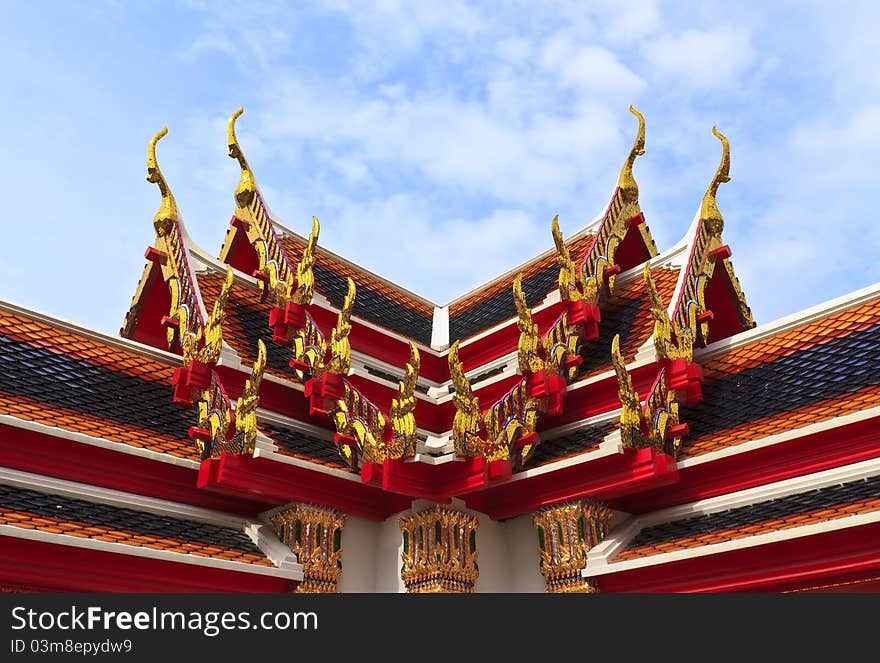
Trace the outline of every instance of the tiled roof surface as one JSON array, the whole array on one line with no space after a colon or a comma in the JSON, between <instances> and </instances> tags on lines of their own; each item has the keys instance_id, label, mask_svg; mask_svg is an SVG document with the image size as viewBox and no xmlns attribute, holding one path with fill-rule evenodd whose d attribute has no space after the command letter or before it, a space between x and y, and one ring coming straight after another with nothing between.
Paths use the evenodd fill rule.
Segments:
<instances>
[{"instance_id":1,"label":"tiled roof surface","mask_svg":"<svg viewBox=\"0 0 880 663\"><path fill-rule=\"evenodd\" d=\"M650 311L650 299L645 289L644 280L640 276L616 291L612 300L603 306L600 302L601 319L599 325L599 337L583 346L580 353L584 360L579 368L578 379L586 378L613 369L610 352L614 334L621 334L621 352L627 362L633 361L638 350L653 334L654 321ZM674 292L679 273L677 268L655 267L651 272L657 291L664 303L668 303Z\"/></svg>"},{"instance_id":2,"label":"tiled roof surface","mask_svg":"<svg viewBox=\"0 0 880 663\"><path fill-rule=\"evenodd\" d=\"M173 403L170 379L175 367L129 350L53 327L49 324L0 310L0 413L130 445L196 460L198 455L187 437L188 427L193 424L193 412Z\"/></svg>"},{"instance_id":3,"label":"tiled roof surface","mask_svg":"<svg viewBox=\"0 0 880 663\"><path fill-rule=\"evenodd\" d=\"M705 363L706 382L703 386L704 399L698 405L681 408L681 416L690 426L690 435L684 440L680 455L682 459L880 405L880 298L851 310L849 315L837 314L731 351Z\"/></svg>"},{"instance_id":4,"label":"tiled roof surface","mask_svg":"<svg viewBox=\"0 0 880 663\"><path fill-rule=\"evenodd\" d=\"M327 466L346 469L348 466L339 454L337 445L331 440L316 437L288 428L266 424L261 424L259 428L279 446L278 453Z\"/></svg>"},{"instance_id":5,"label":"tiled roof surface","mask_svg":"<svg viewBox=\"0 0 880 663\"><path fill-rule=\"evenodd\" d=\"M0 524L21 528L150 548L267 566L273 565L246 534L237 529L76 499L0 484Z\"/></svg>"},{"instance_id":6,"label":"tiled roof surface","mask_svg":"<svg viewBox=\"0 0 880 663\"><path fill-rule=\"evenodd\" d=\"M238 354L246 368L256 360L258 339L264 341L267 352L267 372L281 378L292 380L292 372L288 365L293 356L293 351L291 347L278 344L273 341L273 332L269 324L269 316L273 302L271 298L261 303L259 290L240 284L235 284L225 307L226 318L223 324L223 338ZM211 310L221 291L226 275L219 272L208 272L199 275L199 287L207 308Z\"/></svg>"},{"instance_id":7,"label":"tiled roof surface","mask_svg":"<svg viewBox=\"0 0 880 663\"><path fill-rule=\"evenodd\" d=\"M624 550L614 558L614 562L683 549L712 544L840 518L880 510L880 476L868 479L827 487L728 510L647 527L638 533Z\"/></svg>"},{"instance_id":8,"label":"tiled roof surface","mask_svg":"<svg viewBox=\"0 0 880 663\"><path fill-rule=\"evenodd\" d=\"M468 338L517 315L512 292L512 286L515 275L511 274L490 283L473 293L451 303L449 309L449 329L450 341ZM537 306L557 286L559 269L556 260L556 254L552 253L542 258L535 259L520 270L523 275L522 286L529 307ZM568 243L573 261L577 264L582 260L593 239L593 235L586 235Z\"/></svg>"},{"instance_id":9,"label":"tiled roof surface","mask_svg":"<svg viewBox=\"0 0 880 663\"><path fill-rule=\"evenodd\" d=\"M346 277L352 277L357 287L357 295L353 311L354 315L426 345L430 345L432 335L434 306L400 288L352 265L335 258L318 248L314 268L316 290L326 297L336 308L341 308L347 289ZM302 241L293 236L288 236L280 241L290 264L296 264L301 256L304 245Z\"/></svg>"},{"instance_id":10,"label":"tiled roof surface","mask_svg":"<svg viewBox=\"0 0 880 663\"><path fill-rule=\"evenodd\" d=\"M571 433L543 440L543 437L523 469L529 469L543 465L566 458L576 456L582 453L593 450L602 442L605 436L617 428L617 424L601 424L585 427Z\"/></svg>"}]
</instances>

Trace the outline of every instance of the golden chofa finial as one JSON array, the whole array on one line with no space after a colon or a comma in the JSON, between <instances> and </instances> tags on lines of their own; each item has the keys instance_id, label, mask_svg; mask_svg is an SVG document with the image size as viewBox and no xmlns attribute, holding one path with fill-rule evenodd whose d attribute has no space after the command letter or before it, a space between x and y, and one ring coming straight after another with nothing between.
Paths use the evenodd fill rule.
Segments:
<instances>
[{"instance_id":1,"label":"golden chofa finial","mask_svg":"<svg viewBox=\"0 0 880 663\"><path fill-rule=\"evenodd\" d=\"M240 180L235 192L235 198L239 208L245 208L249 206L256 192L256 182L253 174L237 140L235 129L235 121L245 112L242 106L231 115L228 125L228 154L230 158L237 159L241 168L241 175Z\"/></svg>"},{"instance_id":2,"label":"golden chofa finial","mask_svg":"<svg viewBox=\"0 0 880 663\"><path fill-rule=\"evenodd\" d=\"M713 135L721 141L723 150L721 162L702 200L700 216L707 225L711 233L715 235L720 235L723 229L723 218L716 202L716 196L719 184L730 181L730 151L728 139L713 126L712 131Z\"/></svg>"},{"instance_id":3,"label":"golden chofa finial","mask_svg":"<svg viewBox=\"0 0 880 663\"><path fill-rule=\"evenodd\" d=\"M168 233L173 225L178 219L178 213L175 200L158 165L156 157L156 143L168 133L167 125L155 135L151 139L148 146L147 181L158 185L162 196L161 205L154 218L154 227L158 236L163 236Z\"/></svg>"},{"instance_id":4,"label":"golden chofa finial","mask_svg":"<svg viewBox=\"0 0 880 663\"><path fill-rule=\"evenodd\" d=\"M644 116L630 104L629 110L638 120L639 125L638 132L631 151L624 164L621 171L618 182L618 186L622 194L625 203L636 203L638 199L638 186L632 172L633 165L636 158L645 153L645 123Z\"/></svg>"}]
</instances>

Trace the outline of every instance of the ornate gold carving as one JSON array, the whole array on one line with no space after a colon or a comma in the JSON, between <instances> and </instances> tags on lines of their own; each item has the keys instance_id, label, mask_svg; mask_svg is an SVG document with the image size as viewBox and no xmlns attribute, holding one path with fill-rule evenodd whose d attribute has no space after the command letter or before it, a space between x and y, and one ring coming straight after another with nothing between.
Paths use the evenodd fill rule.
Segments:
<instances>
[{"instance_id":1,"label":"ornate gold carving","mask_svg":"<svg viewBox=\"0 0 880 663\"><path fill-rule=\"evenodd\" d=\"M383 435L386 423L382 414L379 409L351 385L347 380L343 380L344 392L343 398L337 401L336 409L330 414L338 434L354 438L357 442L359 453L364 462L382 463L385 459L385 452L383 440ZM350 450L344 448L343 454L351 463Z\"/></svg>"},{"instance_id":2,"label":"ornate gold carving","mask_svg":"<svg viewBox=\"0 0 880 663\"><path fill-rule=\"evenodd\" d=\"M644 406L641 405L639 395L634 388L619 346L619 335L615 335L611 348L612 361L618 381L621 408L620 423L621 442L624 447L636 449L650 447L660 452L676 453L680 444L680 437L667 441L669 427L679 423L678 405L673 391L668 388L665 368L661 369L645 400Z\"/></svg>"},{"instance_id":3,"label":"ornate gold carving","mask_svg":"<svg viewBox=\"0 0 880 663\"><path fill-rule=\"evenodd\" d=\"M188 365L193 361L214 364L218 361L222 347L222 325L226 317L225 308L234 280L233 269L227 266L227 275L211 314L206 322L203 334L204 344L201 349L198 348L199 336L193 332L184 332L182 341L183 357L184 365ZM181 325L185 325L185 320L181 319Z\"/></svg>"},{"instance_id":4,"label":"ornate gold carving","mask_svg":"<svg viewBox=\"0 0 880 663\"><path fill-rule=\"evenodd\" d=\"M208 432L208 439L198 438L194 441L203 458L213 457L218 459L224 450L238 453L234 444L230 444L234 439L231 427L233 410L232 405L215 372L211 370L211 382L208 388L203 393L197 404L198 412L198 428Z\"/></svg>"},{"instance_id":5,"label":"ornate gold carving","mask_svg":"<svg viewBox=\"0 0 880 663\"><path fill-rule=\"evenodd\" d=\"M312 230L301 260L293 272L282 249L270 215L259 191L254 174L247 161L235 134L235 122L244 110L240 107L230 118L228 126L229 157L237 159L241 168L241 177L235 193L237 217L245 222L246 236L258 254L258 270L266 275L268 282L260 281L260 287L264 297L270 290L275 296L276 306L284 307L289 300L301 305L311 303L314 285L313 266L320 225L316 217L312 217ZM225 255L231 242L228 238L221 255Z\"/></svg>"},{"instance_id":6,"label":"ornate gold carving","mask_svg":"<svg viewBox=\"0 0 880 663\"><path fill-rule=\"evenodd\" d=\"M612 514L609 508L591 500L577 500L545 508L533 514L532 519L537 530L542 574L546 579L548 593L590 593L596 591L595 587L581 576L581 572L585 567L589 550L604 539Z\"/></svg>"},{"instance_id":7,"label":"ornate gold carving","mask_svg":"<svg viewBox=\"0 0 880 663\"><path fill-rule=\"evenodd\" d=\"M637 117L639 126L636 138L630 153L623 166L618 181L618 187L626 204L637 204L638 200L639 190L638 185L633 175L632 169L636 158L645 154L645 121L643 116L630 104L629 111Z\"/></svg>"},{"instance_id":8,"label":"ornate gold carving","mask_svg":"<svg viewBox=\"0 0 880 663\"><path fill-rule=\"evenodd\" d=\"M335 511L307 505L294 505L271 514L268 519L279 538L296 556L298 561L303 567L304 579L296 588L295 593L335 593L342 568L342 533L345 522L345 516Z\"/></svg>"},{"instance_id":9,"label":"ornate gold carving","mask_svg":"<svg viewBox=\"0 0 880 663\"><path fill-rule=\"evenodd\" d=\"M584 260L581 269L582 292L593 295L586 298L590 301L594 300L597 293L605 286L613 292L616 276L612 275L606 276L606 270L613 265L616 252L619 245L627 235L630 221L641 214L638 198L639 191L632 169L635 159L644 153L645 139L645 124L643 116L630 105L630 111L638 120L639 125L634 144L622 168L615 193ZM637 228L651 257L657 254L656 247L645 224L641 222Z\"/></svg>"},{"instance_id":10,"label":"ornate gold carving","mask_svg":"<svg viewBox=\"0 0 880 663\"><path fill-rule=\"evenodd\" d=\"M716 194L721 183L730 182L730 151L728 139L713 126L712 134L722 142L722 159L710 184L702 200L700 216L707 225L711 234L720 238L723 227L723 218L716 201Z\"/></svg>"},{"instance_id":11,"label":"ornate gold carving","mask_svg":"<svg viewBox=\"0 0 880 663\"><path fill-rule=\"evenodd\" d=\"M640 424L641 420L641 407L638 393L634 389L630 375L626 370L625 363L620 351L620 345L619 334L616 334L612 342L611 354L613 366L618 379L619 393L619 399L621 404L620 431L624 447L639 447L638 442L641 438Z\"/></svg>"},{"instance_id":12,"label":"ornate gold carving","mask_svg":"<svg viewBox=\"0 0 880 663\"><path fill-rule=\"evenodd\" d=\"M236 436L240 438L239 443L243 453L252 453L254 448L257 434L257 422L256 411L259 404L259 390L266 364L266 347L262 340L258 340L258 350L257 357L253 366L250 378L246 381L243 391L236 404L235 412Z\"/></svg>"},{"instance_id":13,"label":"ornate gold carving","mask_svg":"<svg viewBox=\"0 0 880 663\"><path fill-rule=\"evenodd\" d=\"M390 411L390 422L392 430L392 436L390 441L387 445L385 455L389 458L395 458L409 457L415 455L417 438L414 412L416 404L415 390L420 368L420 356L417 348L414 343L410 340L410 360L406 365L404 377L399 383L398 394L392 401Z\"/></svg>"},{"instance_id":14,"label":"ornate gold carving","mask_svg":"<svg viewBox=\"0 0 880 663\"><path fill-rule=\"evenodd\" d=\"M308 241L304 249L301 259L297 265L296 272L297 277L296 288L290 298L295 302L302 305L311 303L313 297L314 283L313 267L315 262L315 251L320 231L320 224L317 217L313 216L311 229Z\"/></svg>"},{"instance_id":15,"label":"ornate gold carving","mask_svg":"<svg viewBox=\"0 0 880 663\"><path fill-rule=\"evenodd\" d=\"M338 315L336 325L331 334L330 346L331 357L324 370L342 375L347 375L350 369L351 359L351 349L348 339L351 328L350 319L356 296L356 286L352 279L348 278L348 290L341 309ZM320 366L315 370L315 377L319 377L322 371Z\"/></svg>"},{"instance_id":16,"label":"ornate gold carving","mask_svg":"<svg viewBox=\"0 0 880 663\"><path fill-rule=\"evenodd\" d=\"M728 273L738 305L738 313L744 329L754 326L752 316L729 259L717 257L714 252L722 246L721 236L724 224L723 217L717 205L716 196L720 184L730 181L730 148L726 137L713 127L713 134L722 142L722 159L701 202L700 219L689 261L685 269L683 286L672 317L678 328L689 331L693 338L693 343L703 345L708 341L710 324L708 319L698 323L698 317L706 311L705 290L717 267L722 266Z\"/></svg>"},{"instance_id":17,"label":"ornate gold carving","mask_svg":"<svg viewBox=\"0 0 880 663\"><path fill-rule=\"evenodd\" d=\"M482 443L482 439L480 433L482 425L482 414L477 397L473 394L470 383L464 375L463 366L458 354L459 341L457 339L450 348L448 356L448 363L454 390L453 399L456 410L453 423L453 443L456 454L460 456L478 456Z\"/></svg>"},{"instance_id":18,"label":"ornate gold carving","mask_svg":"<svg viewBox=\"0 0 880 663\"><path fill-rule=\"evenodd\" d=\"M154 225L157 235L161 237L167 234L171 228L179 219L178 211L175 199L159 167L156 156L156 143L167 134L168 130L166 126L153 136L148 145L147 168L147 181L158 185L162 197L160 206L154 218Z\"/></svg>"},{"instance_id":19,"label":"ornate gold carving","mask_svg":"<svg viewBox=\"0 0 880 663\"><path fill-rule=\"evenodd\" d=\"M671 360L682 358L690 362L692 358L693 346L693 335L689 328L683 329L673 323L652 279L650 265L646 263L643 272L644 283L651 302L650 310L654 321L653 339L658 359L667 359Z\"/></svg>"},{"instance_id":20,"label":"ornate gold carving","mask_svg":"<svg viewBox=\"0 0 880 663\"><path fill-rule=\"evenodd\" d=\"M401 576L408 593L471 593L478 576L476 538L478 523L476 516L452 509L437 507L401 518L399 523L403 538L403 544Z\"/></svg>"},{"instance_id":21,"label":"ornate gold carving","mask_svg":"<svg viewBox=\"0 0 880 663\"><path fill-rule=\"evenodd\" d=\"M240 180L235 192L235 198L239 208L247 208L251 203L257 191L255 178L243 153L238 142L235 131L235 121L245 112L242 106L232 114L228 123L228 151L229 157L236 159L239 163L241 170Z\"/></svg>"},{"instance_id":22,"label":"ornate gold carving","mask_svg":"<svg viewBox=\"0 0 880 663\"><path fill-rule=\"evenodd\" d=\"M544 361L539 354L541 343L538 326L533 322L530 309L527 304L521 283L523 274L518 273L513 282L513 289L514 299L518 314L518 327L520 334L518 348L518 356L519 368L521 372L538 372L544 368Z\"/></svg>"}]
</instances>

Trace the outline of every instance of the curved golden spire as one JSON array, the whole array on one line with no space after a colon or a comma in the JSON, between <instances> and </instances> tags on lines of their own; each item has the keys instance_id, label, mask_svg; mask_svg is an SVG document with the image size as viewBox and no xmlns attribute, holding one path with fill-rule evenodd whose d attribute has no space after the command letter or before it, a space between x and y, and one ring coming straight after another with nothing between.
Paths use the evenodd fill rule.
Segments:
<instances>
[{"instance_id":1,"label":"curved golden spire","mask_svg":"<svg viewBox=\"0 0 880 663\"><path fill-rule=\"evenodd\" d=\"M162 198L159 209L154 217L154 226L158 236L165 236L178 219L178 213L176 202L158 165L156 157L156 143L167 134L168 130L166 126L153 136L148 145L147 168L147 181L158 185Z\"/></svg>"},{"instance_id":2,"label":"curved golden spire","mask_svg":"<svg viewBox=\"0 0 880 663\"><path fill-rule=\"evenodd\" d=\"M711 232L716 235L720 235L723 228L723 219L716 202L716 196L719 185L730 181L730 151L728 139L713 126L712 131L713 135L721 141L723 150L721 161L711 182L702 200L700 216L708 225Z\"/></svg>"},{"instance_id":3,"label":"curved golden spire","mask_svg":"<svg viewBox=\"0 0 880 663\"><path fill-rule=\"evenodd\" d=\"M420 354L414 343L410 340L410 359L406 365L404 377L399 381L397 396L392 399L390 410L390 420L394 435L398 438L402 438L406 448L394 449L392 457L414 456L416 449L416 423L414 415L414 410L416 406L415 390L420 368Z\"/></svg>"},{"instance_id":4,"label":"curved golden spire","mask_svg":"<svg viewBox=\"0 0 880 663\"><path fill-rule=\"evenodd\" d=\"M454 448L457 455L476 455L477 448L481 442L479 437L480 425L483 418L478 399L473 393L471 386L465 375L462 363L458 354L459 339L450 346L448 357L448 364L454 389L453 400L456 410L453 423L453 438Z\"/></svg>"},{"instance_id":5,"label":"curved golden spire","mask_svg":"<svg viewBox=\"0 0 880 663\"><path fill-rule=\"evenodd\" d=\"M302 304L309 304L312 300L314 288L314 279L313 268L315 261L315 249L317 245L320 229L320 223L316 216L312 216L312 227L308 241L303 250L302 256L296 267L296 288L292 296L293 300L297 303Z\"/></svg>"},{"instance_id":6,"label":"curved golden spire","mask_svg":"<svg viewBox=\"0 0 880 663\"><path fill-rule=\"evenodd\" d=\"M557 263L560 268L558 280L558 288L563 301L577 301L583 298L578 281L578 274L558 224L558 215L554 215L551 225L551 231L557 252Z\"/></svg>"},{"instance_id":7,"label":"curved golden spire","mask_svg":"<svg viewBox=\"0 0 880 663\"><path fill-rule=\"evenodd\" d=\"M231 115L228 124L228 156L237 160L241 168L241 177L235 192L236 202L240 208L245 208L251 203L256 191L256 182L252 171L242 151L237 139L235 131L235 121L245 112L242 106Z\"/></svg>"},{"instance_id":8,"label":"curved golden spire","mask_svg":"<svg viewBox=\"0 0 880 663\"><path fill-rule=\"evenodd\" d=\"M518 327L520 334L518 349L518 360L520 370L524 372L528 371L535 372L540 371L543 367L543 362L538 353L538 348L540 344L540 339L538 325L534 323L522 287L522 273L518 273L513 282L513 294L518 316Z\"/></svg>"},{"instance_id":9,"label":"curved golden spire","mask_svg":"<svg viewBox=\"0 0 880 663\"><path fill-rule=\"evenodd\" d=\"M351 358L351 349L348 337L351 330L350 319L356 297L356 287L354 282L349 276L348 281L348 291L338 316L336 325L332 331L330 343L331 353L331 359L326 368L330 372L337 373L343 376L347 375L350 368Z\"/></svg>"},{"instance_id":10,"label":"curved golden spire","mask_svg":"<svg viewBox=\"0 0 880 663\"><path fill-rule=\"evenodd\" d=\"M645 153L645 121L643 115L630 104L629 111L637 117L639 126L637 135L631 151L622 167L618 182L618 186L622 193L623 197L625 203L635 203L638 198L638 186L632 172L633 165L636 158Z\"/></svg>"},{"instance_id":11,"label":"curved golden spire","mask_svg":"<svg viewBox=\"0 0 880 663\"><path fill-rule=\"evenodd\" d=\"M641 419L641 410L639 397L633 386L631 377L625 368L625 361L620 350L620 339L618 333L612 341L611 356L619 387L618 394L621 405L620 425L622 438L625 447L632 446L632 441L639 428Z\"/></svg>"},{"instance_id":12,"label":"curved golden spire","mask_svg":"<svg viewBox=\"0 0 880 663\"><path fill-rule=\"evenodd\" d=\"M257 357L253 365L251 375L246 381L242 394L237 400L235 411L236 430L243 435L243 452L251 452L255 443L257 434L257 420L256 411L259 404L259 389L266 366L266 347L262 340L258 340L258 348Z\"/></svg>"}]
</instances>

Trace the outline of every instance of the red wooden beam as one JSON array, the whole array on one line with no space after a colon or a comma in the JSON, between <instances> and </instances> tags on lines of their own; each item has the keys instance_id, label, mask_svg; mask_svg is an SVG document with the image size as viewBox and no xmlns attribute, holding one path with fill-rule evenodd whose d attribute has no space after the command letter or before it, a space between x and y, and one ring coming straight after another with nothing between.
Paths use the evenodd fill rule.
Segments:
<instances>
[{"instance_id":1,"label":"red wooden beam","mask_svg":"<svg viewBox=\"0 0 880 663\"><path fill-rule=\"evenodd\" d=\"M713 554L699 556L659 565L651 565L594 577L603 592L732 592L753 591L768 592L812 586L844 576L849 578L874 577L880 570L880 522Z\"/></svg>"},{"instance_id":2,"label":"red wooden beam","mask_svg":"<svg viewBox=\"0 0 880 663\"><path fill-rule=\"evenodd\" d=\"M514 480L465 496L465 503L473 509L484 512L494 519L505 519L532 512L540 508L568 500L590 497L605 501L676 481L677 473L674 459L669 455L650 449L633 450L567 466L550 472Z\"/></svg>"},{"instance_id":3,"label":"red wooden beam","mask_svg":"<svg viewBox=\"0 0 880 663\"><path fill-rule=\"evenodd\" d=\"M213 492L270 503L275 506L292 502L309 502L340 510L352 515L380 521L409 507L411 499L357 481L291 464L243 455L225 453L219 458L213 458L203 461L199 473L198 486Z\"/></svg>"},{"instance_id":4,"label":"red wooden beam","mask_svg":"<svg viewBox=\"0 0 880 663\"><path fill-rule=\"evenodd\" d=\"M231 497L200 490L196 484L198 474L197 470L114 450L74 441L0 423L0 466L72 481L238 514L253 516L273 505L252 497Z\"/></svg>"},{"instance_id":5,"label":"red wooden beam","mask_svg":"<svg viewBox=\"0 0 880 663\"><path fill-rule=\"evenodd\" d=\"M58 591L148 593L282 593L291 591L299 583L284 578L138 556L3 536L0 545L0 583L21 584L44 587Z\"/></svg>"}]
</instances>

